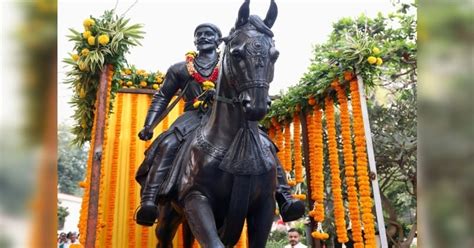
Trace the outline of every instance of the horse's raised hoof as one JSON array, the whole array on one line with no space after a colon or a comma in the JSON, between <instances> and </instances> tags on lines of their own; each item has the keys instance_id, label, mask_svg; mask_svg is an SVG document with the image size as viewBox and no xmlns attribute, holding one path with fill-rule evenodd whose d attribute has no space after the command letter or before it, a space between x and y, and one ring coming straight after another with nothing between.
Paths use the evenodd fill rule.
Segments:
<instances>
[{"instance_id":1,"label":"horse's raised hoof","mask_svg":"<svg viewBox=\"0 0 474 248\"><path fill-rule=\"evenodd\" d=\"M140 225L147 226L153 226L158 215L158 208L156 205L152 204L142 204L138 210L137 212L136 219L136 223Z\"/></svg>"},{"instance_id":2,"label":"horse's raised hoof","mask_svg":"<svg viewBox=\"0 0 474 248\"><path fill-rule=\"evenodd\" d=\"M298 200L290 200L285 202L281 207L280 205L280 216L281 214L283 222L288 222L296 220L300 218L304 215L305 211L305 206L303 202Z\"/></svg>"}]
</instances>

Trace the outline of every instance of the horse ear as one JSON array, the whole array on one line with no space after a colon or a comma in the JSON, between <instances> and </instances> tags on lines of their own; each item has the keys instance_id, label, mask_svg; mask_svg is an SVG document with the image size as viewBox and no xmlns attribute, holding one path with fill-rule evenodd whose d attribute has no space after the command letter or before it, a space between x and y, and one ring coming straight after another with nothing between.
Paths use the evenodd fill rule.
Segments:
<instances>
[{"instance_id":1,"label":"horse ear","mask_svg":"<svg viewBox=\"0 0 474 248\"><path fill-rule=\"evenodd\" d=\"M271 28L275 22L278 14L278 10L277 6L275 2L275 0L271 0L271 4L266 16L264 22L268 28Z\"/></svg>"},{"instance_id":2,"label":"horse ear","mask_svg":"<svg viewBox=\"0 0 474 248\"><path fill-rule=\"evenodd\" d=\"M249 7L250 0L245 0L245 1L241 6L239 10L237 21L236 20L235 27L237 28L247 23L248 22L249 12L250 12Z\"/></svg>"}]
</instances>

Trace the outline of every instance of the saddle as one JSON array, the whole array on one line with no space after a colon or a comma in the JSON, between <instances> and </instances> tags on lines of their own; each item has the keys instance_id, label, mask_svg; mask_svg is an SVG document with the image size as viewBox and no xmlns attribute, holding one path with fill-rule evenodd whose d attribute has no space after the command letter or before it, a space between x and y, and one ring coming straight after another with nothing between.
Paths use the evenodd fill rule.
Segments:
<instances>
[{"instance_id":1,"label":"saddle","mask_svg":"<svg viewBox=\"0 0 474 248\"><path fill-rule=\"evenodd\" d=\"M249 129L241 129L235 137L230 147L226 149L214 146L203 137L201 130L202 124L203 126L208 118L203 118L200 126L186 136L177 154L170 172L168 176L159 191L159 198L164 199L168 199L172 196L176 195L178 179L182 177L187 167L191 154L188 150L195 139L200 150L219 161L218 166L219 169L234 175L244 176L247 175L259 175L268 172L275 163L275 155L277 148L264 131L260 129L256 131Z\"/></svg>"}]
</instances>

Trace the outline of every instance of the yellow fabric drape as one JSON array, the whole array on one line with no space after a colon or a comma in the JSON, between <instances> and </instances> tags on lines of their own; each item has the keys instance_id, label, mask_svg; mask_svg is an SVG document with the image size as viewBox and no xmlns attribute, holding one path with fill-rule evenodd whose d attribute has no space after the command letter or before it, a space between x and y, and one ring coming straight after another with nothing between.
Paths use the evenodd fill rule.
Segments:
<instances>
[{"instance_id":1,"label":"yellow fabric drape","mask_svg":"<svg viewBox=\"0 0 474 248\"><path fill-rule=\"evenodd\" d=\"M134 178L136 170L144 158L144 153L151 143L139 140L137 135L143 125L151 100L152 95L128 93L118 93L114 101L114 110L107 121L106 138L103 149L103 169L104 175L102 179L105 186L101 197L101 204L98 209L102 214L105 226L103 231L97 232L96 247L134 247L149 248L156 247L157 241L154 232L156 225L152 227L143 227L136 224L133 218L140 201L139 193L140 187ZM154 138L167 129L182 112L184 105L181 103L171 111L165 121L159 124L154 130ZM183 247L182 236L182 230L180 226L173 242L174 247ZM237 247L247 248L246 225ZM88 198L84 198L83 208L87 206Z\"/></svg>"}]
</instances>

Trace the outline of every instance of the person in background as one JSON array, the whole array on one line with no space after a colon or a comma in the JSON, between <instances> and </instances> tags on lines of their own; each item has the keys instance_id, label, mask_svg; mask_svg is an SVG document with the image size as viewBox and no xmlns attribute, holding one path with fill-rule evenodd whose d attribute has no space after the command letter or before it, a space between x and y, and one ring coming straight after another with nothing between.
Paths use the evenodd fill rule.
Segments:
<instances>
[{"instance_id":1,"label":"person in background","mask_svg":"<svg viewBox=\"0 0 474 248\"><path fill-rule=\"evenodd\" d=\"M58 240L58 248L65 248L65 246L68 241L67 237L65 232L61 232L59 235Z\"/></svg>"},{"instance_id":2,"label":"person in background","mask_svg":"<svg viewBox=\"0 0 474 248\"><path fill-rule=\"evenodd\" d=\"M290 228L288 231L288 234L289 244L284 247L287 248L307 248L307 246L302 244L299 242L300 236L301 235L298 230L294 228Z\"/></svg>"},{"instance_id":3,"label":"person in background","mask_svg":"<svg viewBox=\"0 0 474 248\"><path fill-rule=\"evenodd\" d=\"M79 244L79 242L77 238L77 234L74 232L69 232L67 235L67 239L68 239L66 244L65 244L64 248L68 248L77 247L76 245L75 247L75 244Z\"/></svg>"}]
</instances>

